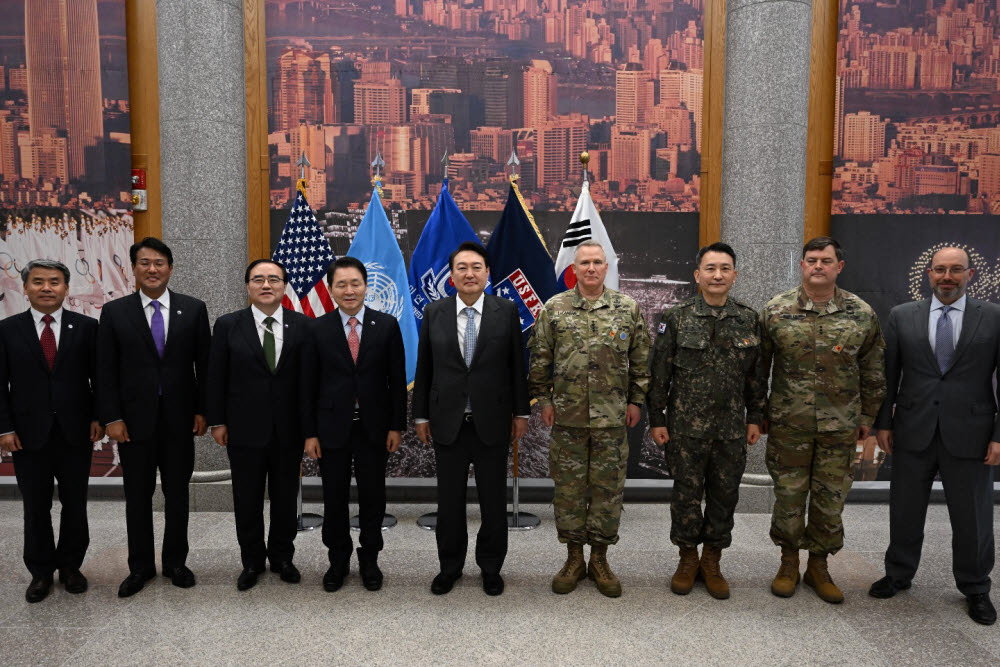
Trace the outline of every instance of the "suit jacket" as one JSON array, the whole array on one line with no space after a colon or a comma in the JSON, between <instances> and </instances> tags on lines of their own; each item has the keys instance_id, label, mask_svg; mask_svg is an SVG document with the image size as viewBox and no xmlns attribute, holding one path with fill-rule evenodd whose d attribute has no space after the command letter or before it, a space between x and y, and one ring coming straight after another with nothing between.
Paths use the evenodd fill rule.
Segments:
<instances>
[{"instance_id":1,"label":"suit jacket","mask_svg":"<svg viewBox=\"0 0 1000 667\"><path fill-rule=\"evenodd\" d=\"M43 352L31 313L27 311L0 321L0 433L16 432L25 450L36 450L45 446L54 425L58 425L66 441L74 446L89 446L90 423L97 419L95 405L97 320L64 309L60 326L59 341L54 368L50 371Z\"/></svg>"},{"instance_id":2,"label":"suit jacket","mask_svg":"<svg viewBox=\"0 0 1000 667\"><path fill-rule=\"evenodd\" d=\"M885 361L888 392L875 423L876 428L894 430L894 447L921 452L926 448L939 427L944 445L953 456L968 458L984 458L990 440L1000 441L1000 428L992 379L1000 361L1000 306L968 297L962 323L961 335L948 368L941 372L928 338L930 299L898 305L891 310L885 332Z\"/></svg>"},{"instance_id":3,"label":"suit jacket","mask_svg":"<svg viewBox=\"0 0 1000 667\"><path fill-rule=\"evenodd\" d=\"M211 337L206 306L202 301L170 290L170 310L164 355L162 360L157 353L138 292L115 300L104 306L98 330L98 412L102 424L124 419L131 439L150 440L158 429L170 429L173 434L190 434L195 414L205 415L205 383ZM164 423L157 423L158 404L162 400Z\"/></svg>"},{"instance_id":4,"label":"suit jacket","mask_svg":"<svg viewBox=\"0 0 1000 667\"><path fill-rule=\"evenodd\" d=\"M311 318L288 309L283 309L282 348L274 374L268 367L252 312L249 307L219 317L215 323L207 376L206 418L209 425L227 425L229 435L229 446L267 447L275 431L282 446L302 450L304 441L299 418L300 354Z\"/></svg>"},{"instance_id":5,"label":"suit jacket","mask_svg":"<svg viewBox=\"0 0 1000 667\"><path fill-rule=\"evenodd\" d=\"M302 354L301 419L305 438L318 437L323 448L348 447L356 399L362 426L370 443L384 448L388 430L406 431L406 379L404 347L398 321L390 315L365 307L357 363L352 359L339 309L318 318L309 325Z\"/></svg>"},{"instance_id":6,"label":"suit jacket","mask_svg":"<svg viewBox=\"0 0 1000 667\"><path fill-rule=\"evenodd\" d=\"M457 439L463 420L466 404L470 400L474 424L480 440L488 445L506 445L510 440L511 417L530 414L530 407L524 363L523 337L517 308L513 302L491 295L485 295L476 348L471 366L467 368L459 346L457 327L456 296L448 297L435 302L425 308L419 341L417 366L413 394L413 417L429 419L433 438L438 444L449 445Z\"/></svg>"}]
</instances>

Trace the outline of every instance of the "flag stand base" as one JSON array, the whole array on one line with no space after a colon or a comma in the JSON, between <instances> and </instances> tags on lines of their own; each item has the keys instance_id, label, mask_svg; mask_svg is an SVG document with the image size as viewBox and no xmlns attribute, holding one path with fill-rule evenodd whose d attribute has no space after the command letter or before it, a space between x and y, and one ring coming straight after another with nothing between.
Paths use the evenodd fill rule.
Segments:
<instances>
[{"instance_id":1,"label":"flag stand base","mask_svg":"<svg viewBox=\"0 0 1000 667\"><path fill-rule=\"evenodd\" d=\"M432 512L421 515L416 522L419 527L431 531L436 530L437 520L437 512Z\"/></svg>"},{"instance_id":2,"label":"flag stand base","mask_svg":"<svg viewBox=\"0 0 1000 667\"><path fill-rule=\"evenodd\" d=\"M386 513L383 517L381 528L382 532L387 531L396 526L398 522L396 517L392 514ZM356 515L350 518L350 529L356 531L360 531L360 515Z\"/></svg>"}]
</instances>

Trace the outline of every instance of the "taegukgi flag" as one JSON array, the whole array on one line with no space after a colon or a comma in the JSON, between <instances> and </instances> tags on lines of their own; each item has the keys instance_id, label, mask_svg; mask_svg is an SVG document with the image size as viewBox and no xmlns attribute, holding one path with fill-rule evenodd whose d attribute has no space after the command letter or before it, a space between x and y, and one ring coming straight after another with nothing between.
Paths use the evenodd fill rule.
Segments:
<instances>
[{"instance_id":1,"label":"taegukgi flag","mask_svg":"<svg viewBox=\"0 0 1000 667\"><path fill-rule=\"evenodd\" d=\"M573 264L576 248L582 241L593 239L601 244L607 257L608 270L604 283L610 289L619 290L618 260L605 227L589 193L589 182L583 181L582 190L569 226L560 247L555 263L558 292L574 288L577 281L573 268Z\"/></svg>"}]
</instances>

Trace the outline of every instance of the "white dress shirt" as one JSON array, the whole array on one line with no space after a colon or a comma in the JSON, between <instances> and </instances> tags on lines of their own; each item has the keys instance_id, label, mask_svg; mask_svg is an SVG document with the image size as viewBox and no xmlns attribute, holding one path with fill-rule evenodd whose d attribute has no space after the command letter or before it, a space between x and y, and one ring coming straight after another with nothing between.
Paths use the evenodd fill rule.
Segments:
<instances>
[{"instance_id":1,"label":"white dress shirt","mask_svg":"<svg viewBox=\"0 0 1000 667\"><path fill-rule=\"evenodd\" d=\"M272 316L275 321L272 325L271 330L275 340L275 364L277 364L281 354L283 339L283 308L279 307ZM254 305L251 305L251 311L255 322L259 340L263 347L264 336L267 329L264 321L268 316Z\"/></svg>"},{"instance_id":2,"label":"white dress shirt","mask_svg":"<svg viewBox=\"0 0 1000 667\"><path fill-rule=\"evenodd\" d=\"M356 315L350 315L338 308L344 330L345 338L350 334L351 327L347 321L352 317L357 318L357 323L355 328L360 342L362 335L363 325L366 308L363 305Z\"/></svg>"},{"instance_id":3,"label":"white dress shirt","mask_svg":"<svg viewBox=\"0 0 1000 667\"><path fill-rule=\"evenodd\" d=\"M165 290L163 294L157 299L160 305L160 312L163 318L164 330L164 343L166 342L169 329L170 307L170 303L169 290ZM154 307L150 305L153 299L145 294L144 292L140 291L140 299L147 323L151 328L151 322L154 311Z\"/></svg>"},{"instance_id":4,"label":"white dress shirt","mask_svg":"<svg viewBox=\"0 0 1000 667\"><path fill-rule=\"evenodd\" d=\"M952 329L954 346L957 347L962 328L962 322L966 305L966 295L962 295L957 301L949 306L954 310L948 314ZM931 301L929 317L928 330L929 340L931 349L935 351L937 323L940 319L944 305L938 299L934 294Z\"/></svg>"},{"instance_id":5,"label":"white dress shirt","mask_svg":"<svg viewBox=\"0 0 1000 667\"><path fill-rule=\"evenodd\" d=\"M60 341L61 333L61 326L64 309L61 307L56 311L50 314L53 319L51 326L55 338L57 349ZM42 319L45 314L38 311L33 308L29 308L39 340L44 330L45 324Z\"/></svg>"}]
</instances>

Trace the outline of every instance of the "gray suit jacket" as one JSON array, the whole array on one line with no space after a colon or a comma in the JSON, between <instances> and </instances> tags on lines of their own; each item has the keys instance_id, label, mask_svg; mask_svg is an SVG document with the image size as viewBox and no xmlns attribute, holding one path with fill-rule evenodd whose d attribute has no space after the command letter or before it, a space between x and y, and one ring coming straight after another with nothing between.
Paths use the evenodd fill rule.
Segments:
<instances>
[{"instance_id":1,"label":"gray suit jacket","mask_svg":"<svg viewBox=\"0 0 1000 667\"><path fill-rule=\"evenodd\" d=\"M996 395L992 378L1000 362L1000 305L967 297L961 334L949 367L942 374L928 339L930 299L902 304L892 309L884 333L886 345L885 360L888 392L875 423L876 428L894 430L894 447L919 452L926 448L939 427L944 445L953 456L964 458L983 458L990 440L1000 441L1000 422L997 418Z\"/></svg>"}]
</instances>

